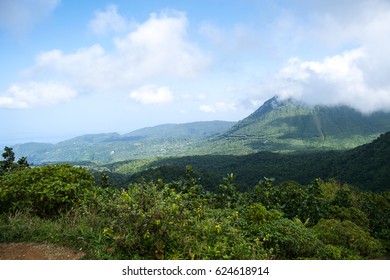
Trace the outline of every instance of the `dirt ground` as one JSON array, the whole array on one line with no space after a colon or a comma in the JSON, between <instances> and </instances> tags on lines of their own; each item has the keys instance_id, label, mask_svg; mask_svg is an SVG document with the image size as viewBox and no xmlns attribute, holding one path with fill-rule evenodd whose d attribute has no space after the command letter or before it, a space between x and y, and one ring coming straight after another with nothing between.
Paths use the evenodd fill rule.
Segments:
<instances>
[{"instance_id":1,"label":"dirt ground","mask_svg":"<svg viewBox=\"0 0 390 280\"><path fill-rule=\"evenodd\" d=\"M0 243L0 260L78 260L84 256L84 252L72 250L68 248L56 245L50 244L26 243Z\"/></svg>"}]
</instances>

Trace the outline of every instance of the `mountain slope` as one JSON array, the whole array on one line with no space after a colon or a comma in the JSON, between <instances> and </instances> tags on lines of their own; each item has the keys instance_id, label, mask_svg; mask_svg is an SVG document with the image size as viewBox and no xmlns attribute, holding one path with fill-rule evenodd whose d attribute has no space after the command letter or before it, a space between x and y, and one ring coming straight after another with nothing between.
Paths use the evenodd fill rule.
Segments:
<instances>
[{"instance_id":1,"label":"mountain slope","mask_svg":"<svg viewBox=\"0 0 390 280\"><path fill-rule=\"evenodd\" d=\"M294 100L281 100L275 97L267 101L259 108L246 118L237 123L220 121L179 124L170 124L141 129L122 135L114 133L83 135L54 145L40 144L16 145L14 149L17 156L26 156L31 163L64 162L77 162L84 161L98 163L103 163L152 157L218 154L229 154L240 155L266 151L291 152L295 151L340 150L350 149L372 141L382 133L390 130L390 113L377 112L370 115L365 115L351 108L344 106L331 107L327 106L319 106L311 107Z\"/></svg>"},{"instance_id":2,"label":"mountain slope","mask_svg":"<svg viewBox=\"0 0 390 280\"><path fill-rule=\"evenodd\" d=\"M239 122L215 140L216 143L209 143L216 147L220 147L224 146L226 150L236 150L249 151L259 151L263 150L274 151L288 151L312 149L349 149L369 142L376 138L380 134L390 130L390 113L377 112L370 115L365 115L347 106L337 106L333 107L325 106L319 106L311 107L295 100L279 100L276 96L266 102L257 110L249 116Z\"/></svg>"},{"instance_id":3,"label":"mountain slope","mask_svg":"<svg viewBox=\"0 0 390 280\"><path fill-rule=\"evenodd\" d=\"M224 131L232 127L236 122L218 121L206 121L204 122L197 122L181 124L165 124L147 128L143 128L129 133L124 135L124 137L146 137L150 139L191 139L209 137Z\"/></svg>"},{"instance_id":4,"label":"mountain slope","mask_svg":"<svg viewBox=\"0 0 390 280\"><path fill-rule=\"evenodd\" d=\"M300 152L284 154L280 153L262 152L246 155L219 155L189 156L177 158L167 158L148 163L142 170L133 175L134 180L142 176L147 180L162 178L168 181L176 179L180 176L184 176L186 165L192 165L197 176L201 178L201 183L213 190L220 182L221 178L232 172L237 175L236 181L238 189L243 190L251 188L265 177L274 178L279 182L287 180L293 180L303 184L310 184L315 178L329 179L334 178L343 183L348 183L367 191L390 191L390 132L387 132L371 143L346 151L326 151ZM135 163L122 163L111 167L113 171L122 173L129 170L126 166Z\"/></svg>"},{"instance_id":5,"label":"mountain slope","mask_svg":"<svg viewBox=\"0 0 390 280\"><path fill-rule=\"evenodd\" d=\"M210 137L226 130L235 124L234 122L216 121L209 122L199 122L183 124L171 124L141 129L122 135L115 133L90 134L77 137L54 144L32 143L16 145L13 147L17 157L26 156L30 163L39 164L53 162L93 162L102 163L141 158L172 155L182 155L186 152L191 150L193 146L206 137Z\"/></svg>"},{"instance_id":6,"label":"mountain slope","mask_svg":"<svg viewBox=\"0 0 390 280\"><path fill-rule=\"evenodd\" d=\"M342 180L348 179L348 182L357 186L369 188L371 190L377 191L390 190L390 131L383 134L371 143L363 145L351 150L345 152L337 163L337 168L335 168L332 177Z\"/></svg>"}]
</instances>

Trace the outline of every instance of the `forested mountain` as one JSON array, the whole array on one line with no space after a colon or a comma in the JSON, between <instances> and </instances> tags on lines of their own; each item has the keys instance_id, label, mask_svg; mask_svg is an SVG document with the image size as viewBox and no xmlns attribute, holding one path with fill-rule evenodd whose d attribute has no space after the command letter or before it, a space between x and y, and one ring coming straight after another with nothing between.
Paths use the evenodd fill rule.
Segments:
<instances>
[{"instance_id":1,"label":"forested mountain","mask_svg":"<svg viewBox=\"0 0 390 280\"><path fill-rule=\"evenodd\" d=\"M152 139L199 139L212 136L225 131L231 127L235 124L235 122L219 121L207 121L203 122L197 122L181 124L166 124L153 127L150 127L137 130L124 135L123 137L139 137Z\"/></svg>"},{"instance_id":2,"label":"forested mountain","mask_svg":"<svg viewBox=\"0 0 390 280\"><path fill-rule=\"evenodd\" d=\"M370 142L386 131L390 131L390 113L378 112L369 115L365 115L351 108L344 106L331 107L327 106L309 106L295 100L281 100L275 97L266 102L258 109L246 118L237 123L220 121L187 123L188 124L169 124L140 129L123 135L117 133L95 134L81 136L55 144L43 144L31 143L13 146L17 156L26 156L31 163L37 164L53 162L89 162L97 164L144 158L167 156L214 155L242 155L265 151L282 152L332 150L345 150Z\"/></svg>"},{"instance_id":3,"label":"forested mountain","mask_svg":"<svg viewBox=\"0 0 390 280\"><path fill-rule=\"evenodd\" d=\"M140 129L123 135L116 133L90 134L77 137L55 144L35 143L29 143L17 145L13 147L17 157L26 156L30 162L36 164L60 162L81 162L100 163L159 156L176 155L183 155L193 149L199 141L225 131L236 123L233 122L221 121L211 121L207 122L198 122L182 124L171 124L161 125L154 127Z\"/></svg>"},{"instance_id":4,"label":"forested mountain","mask_svg":"<svg viewBox=\"0 0 390 280\"><path fill-rule=\"evenodd\" d=\"M226 132L209 144L216 148L221 147L237 155L236 151L248 152L259 151L284 151L317 150L336 150L349 149L369 142L377 138L380 134L390 130L390 113L378 112L366 115L346 106L309 106L295 100L281 100L275 97L267 101L257 110L246 118L240 121Z\"/></svg>"},{"instance_id":5,"label":"forested mountain","mask_svg":"<svg viewBox=\"0 0 390 280\"><path fill-rule=\"evenodd\" d=\"M244 190L252 188L257 182L265 177L274 179L278 182L293 180L302 184L308 184L317 178L328 179L333 178L343 183L349 183L364 190L377 191L390 191L390 132L387 132L371 143L346 151L326 151L291 153L285 154L281 153L263 152L240 156L228 155L217 155L191 156L176 158L166 158L144 164L143 171L133 174L133 181L142 178L149 180L160 178L165 178L167 182L184 175L186 166L191 165L194 169L198 177L202 178L202 183L207 187L212 188L222 182L223 177L232 172L237 175L236 182L239 189ZM135 170L136 163L132 162L108 166L113 171L125 174Z\"/></svg>"}]
</instances>

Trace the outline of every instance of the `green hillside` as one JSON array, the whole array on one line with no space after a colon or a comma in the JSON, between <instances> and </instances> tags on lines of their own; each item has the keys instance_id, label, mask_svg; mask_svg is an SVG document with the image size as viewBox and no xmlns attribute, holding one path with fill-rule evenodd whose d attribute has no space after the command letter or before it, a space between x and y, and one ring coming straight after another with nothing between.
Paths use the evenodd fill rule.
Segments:
<instances>
[{"instance_id":1,"label":"green hillside","mask_svg":"<svg viewBox=\"0 0 390 280\"><path fill-rule=\"evenodd\" d=\"M178 155L184 155L190 153L193 148L204 138L213 136L226 130L235 124L234 122L216 121L200 122L182 124L170 124L137 130L127 134L121 135L117 133L94 134L84 135L54 144L32 143L17 145L13 147L17 157L26 156L31 163L38 164L61 162L78 162L103 163L160 156Z\"/></svg>"},{"instance_id":2,"label":"green hillside","mask_svg":"<svg viewBox=\"0 0 390 280\"><path fill-rule=\"evenodd\" d=\"M266 102L257 110L249 116L238 123L216 139L207 143L216 151L225 150L235 154L259 151L281 151L318 150L328 150L332 149L339 150L352 148L372 141L382 133L390 130L390 114L381 112L365 115L351 108L344 106L319 106L311 107L294 100L280 100L276 96Z\"/></svg>"},{"instance_id":3,"label":"green hillside","mask_svg":"<svg viewBox=\"0 0 390 280\"><path fill-rule=\"evenodd\" d=\"M201 139L207 137L214 136L214 135L225 131L232 127L236 122L218 121L206 121L204 122L197 122L181 124L166 124L147 128L143 128L129 133L124 135L123 137L139 137L153 139Z\"/></svg>"},{"instance_id":4,"label":"green hillside","mask_svg":"<svg viewBox=\"0 0 390 280\"><path fill-rule=\"evenodd\" d=\"M127 174L135 173L132 180L143 178L150 180L160 178L164 178L168 181L184 176L186 166L191 165L194 169L198 177L202 178L202 183L211 189L220 183L223 177L228 173L234 172L237 176L236 180L238 188L242 190L248 190L264 177L275 178L277 182L292 180L304 184L308 184L317 178L329 179L333 178L344 183L348 183L365 190L378 191L390 191L390 132L387 132L371 143L346 151L326 151L290 153L286 154L281 153L263 152L240 156L228 155L217 155L191 156L176 158L168 158L147 162L135 162L119 164L108 166L112 171Z\"/></svg>"},{"instance_id":5,"label":"green hillside","mask_svg":"<svg viewBox=\"0 0 390 280\"><path fill-rule=\"evenodd\" d=\"M38 164L60 162L81 162L95 164L100 164L139 159L173 156L214 155L243 155L264 151L281 152L343 150L350 149L368 143L376 138L382 133L390 130L390 113L377 112L370 115L365 115L351 108L344 106L329 107L325 106L319 106L311 107L294 100L280 100L276 96L266 102L258 109L246 118L237 123L220 121L185 123L187 124L167 124L141 129L122 135L115 133L95 134L85 135L55 144L42 144L32 143L13 146L16 156L26 156L31 163Z\"/></svg>"}]
</instances>

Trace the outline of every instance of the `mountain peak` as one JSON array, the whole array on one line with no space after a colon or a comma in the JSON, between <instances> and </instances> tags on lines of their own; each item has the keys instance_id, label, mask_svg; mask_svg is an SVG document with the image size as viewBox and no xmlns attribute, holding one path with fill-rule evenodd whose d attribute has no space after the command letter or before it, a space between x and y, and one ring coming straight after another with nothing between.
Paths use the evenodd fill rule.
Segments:
<instances>
[{"instance_id":1,"label":"mountain peak","mask_svg":"<svg viewBox=\"0 0 390 280\"><path fill-rule=\"evenodd\" d=\"M284 99L279 98L281 97L275 96L270 99L266 101L255 111L245 119L243 119L248 121L248 120L261 118L263 116L273 111L285 106L300 107L309 107L304 104L304 103L292 98Z\"/></svg>"},{"instance_id":2,"label":"mountain peak","mask_svg":"<svg viewBox=\"0 0 390 280\"><path fill-rule=\"evenodd\" d=\"M254 112L246 118L242 120L221 136L221 139L229 139L228 141L239 143L242 148L256 151L263 150L289 151L313 149L347 149L355 147L371 141L377 137L380 133L390 130L390 114L374 114L367 116L347 106L310 106L296 99L282 99L275 96L268 100Z\"/></svg>"}]
</instances>

